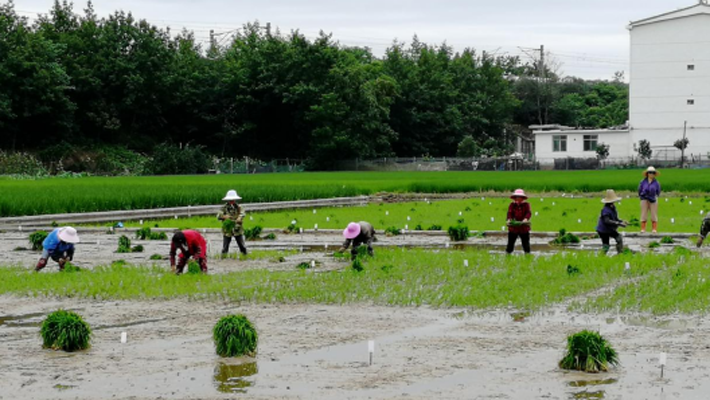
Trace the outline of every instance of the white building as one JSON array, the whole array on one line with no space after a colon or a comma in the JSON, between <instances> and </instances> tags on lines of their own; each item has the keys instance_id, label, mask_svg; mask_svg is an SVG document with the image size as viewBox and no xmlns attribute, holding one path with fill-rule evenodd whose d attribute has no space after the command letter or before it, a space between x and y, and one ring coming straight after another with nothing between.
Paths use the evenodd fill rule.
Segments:
<instances>
[{"instance_id":1,"label":"white building","mask_svg":"<svg viewBox=\"0 0 710 400\"><path fill-rule=\"evenodd\" d=\"M679 159L680 152L672 144L683 136L684 124L687 120L687 138L691 141L686 154L700 155L706 160L710 152L710 5L707 0L701 0L698 4L685 8L630 23L630 104L629 129L619 130L535 130L536 158L543 163L550 163L554 158L577 157L595 157L594 148L588 144L596 142L610 144L610 159L636 156L636 144L643 139L648 140L654 152L654 159Z\"/></svg>"}]
</instances>

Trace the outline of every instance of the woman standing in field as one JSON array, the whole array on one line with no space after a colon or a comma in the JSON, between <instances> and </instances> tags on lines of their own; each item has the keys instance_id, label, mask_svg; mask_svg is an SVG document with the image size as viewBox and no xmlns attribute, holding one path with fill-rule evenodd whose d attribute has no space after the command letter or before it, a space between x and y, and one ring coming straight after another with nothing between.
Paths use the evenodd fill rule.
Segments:
<instances>
[{"instance_id":1,"label":"woman standing in field","mask_svg":"<svg viewBox=\"0 0 710 400\"><path fill-rule=\"evenodd\" d=\"M222 230L223 236L223 241L222 254L225 255L229 252L229 249L232 238L236 241L241 253L247 255L247 249L245 243L243 221L245 214L244 209L236 202L241 199L235 190L229 190L223 200L227 202L222 208L217 218L223 222Z\"/></svg>"},{"instance_id":2,"label":"woman standing in field","mask_svg":"<svg viewBox=\"0 0 710 400\"><path fill-rule=\"evenodd\" d=\"M606 254L610 248L610 238L614 238L616 242L616 248L618 253L623 253L623 240L618 231L618 227L626 227L627 223L619 219L617 210L614 203L621 201L622 199L616 195L614 191L610 189L606 192L606 196L601 202L605 204L601 212L596 230L602 241L604 254Z\"/></svg>"},{"instance_id":3,"label":"woman standing in field","mask_svg":"<svg viewBox=\"0 0 710 400\"><path fill-rule=\"evenodd\" d=\"M647 218L649 213L651 214L652 228L652 233L657 233L658 215L658 197L661 193L661 185L655 178L660 174L653 166L649 166L647 170L644 173L644 179L639 183L638 191L641 202L641 233L645 233L647 224Z\"/></svg>"},{"instance_id":4,"label":"woman standing in field","mask_svg":"<svg viewBox=\"0 0 710 400\"><path fill-rule=\"evenodd\" d=\"M531 207L529 203L525 201L528 198L522 189L517 189L510 197L513 201L509 206L507 215L508 237L508 242L506 252L510 255L513 251L518 237L520 237L523 249L526 254L530 254L530 229Z\"/></svg>"}]
</instances>

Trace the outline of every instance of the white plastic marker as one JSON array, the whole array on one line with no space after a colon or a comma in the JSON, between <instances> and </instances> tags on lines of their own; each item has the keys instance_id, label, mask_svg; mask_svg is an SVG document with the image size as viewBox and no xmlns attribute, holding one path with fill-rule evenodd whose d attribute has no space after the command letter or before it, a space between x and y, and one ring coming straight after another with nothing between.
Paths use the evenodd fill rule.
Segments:
<instances>
[{"instance_id":1,"label":"white plastic marker","mask_svg":"<svg viewBox=\"0 0 710 400\"><path fill-rule=\"evenodd\" d=\"M489 205L492 205L492 202L489 202Z\"/></svg>"},{"instance_id":2,"label":"white plastic marker","mask_svg":"<svg viewBox=\"0 0 710 400\"><path fill-rule=\"evenodd\" d=\"M114 232L114 228L112 225L110 228L109 226L109 230L112 234Z\"/></svg>"},{"instance_id":3,"label":"white plastic marker","mask_svg":"<svg viewBox=\"0 0 710 400\"><path fill-rule=\"evenodd\" d=\"M297 221L295 219L291 221L291 225L296 225Z\"/></svg>"},{"instance_id":4,"label":"white plastic marker","mask_svg":"<svg viewBox=\"0 0 710 400\"><path fill-rule=\"evenodd\" d=\"M544 200L544 198L540 198L540 201L543 202Z\"/></svg>"},{"instance_id":5,"label":"white plastic marker","mask_svg":"<svg viewBox=\"0 0 710 400\"><path fill-rule=\"evenodd\" d=\"M553 202L552 205L555 206L555 202Z\"/></svg>"},{"instance_id":6,"label":"white plastic marker","mask_svg":"<svg viewBox=\"0 0 710 400\"><path fill-rule=\"evenodd\" d=\"M203 235L204 234L206 234L206 230L204 227L202 230Z\"/></svg>"},{"instance_id":7,"label":"white plastic marker","mask_svg":"<svg viewBox=\"0 0 710 400\"><path fill-rule=\"evenodd\" d=\"M372 365L375 348L375 344L374 340L370 340L369 342L368 340L368 346L369 360L369 364Z\"/></svg>"},{"instance_id":8,"label":"white plastic marker","mask_svg":"<svg viewBox=\"0 0 710 400\"><path fill-rule=\"evenodd\" d=\"M405 233L408 229L408 225L405 225L405 229L404 227Z\"/></svg>"},{"instance_id":9,"label":"white plastic marker","mask_svg":"<svg viewBox=\"0 0 710 400\"><path fill-rule=\"evenodd\" d=\"M665 352L661 352L659 356L659 363L661 367L661 378L663 378L664 372L664 368L666 364L667 358L667 356Z\"/></svg>"},{"instance_id":10,"label":"white plastic marker","mask_svg":"<svg viewBox=\"0 0 710 400\"><path fill-rule=\"evenodd\" d=\"M330 221L330 217L326 217L326 221L329 222Z\"/></svg>"},{"instance_id":11,"label":"white plastic marker","mask_svg":"<svg viewBox=\"0 0 710 400\"><path fill-rule=\"evenodd\" d=\"M389 211L386 211L385 215L386 214L387 217L389 215Z\"/></svg>"},{"instance_id":12,"label":"white plastic marker","mask_svg":"<svg viewBox=\"0 0 710 400\"><path fill-rule=\"evenodd\" d=\"M581 223L583 221L580 219L578 219L578 223Z\"/></svg>"},{"instance_id":13,"label":"white plastic marker","mask_svg":"<svg viewBox=\"0 0 710 400\"><path fill-rule=\"evenodd\" d=\"M302 234L303 232L303 228L299 228L299 233Z\"/></svg>"},{"instance_id":14,"label":"white plastic marker","mask_svg":"<svg viewBox=\"0 0 710 400\"><path fill-rule=\"evenodd\" d=\"M178 216L176 215L174 215L174 219L177 220L178 218Z\"/></svg>"},{"instance_id":15,"label":"white plastic marker","mask_svg":"<svg viewBox=\"0 0 710 400\"><path fill-rule=\"evenodd\" d=\"M689 205L692 205L692 201L689 201Z\"/></svg>"},{"instance_id":16,"label":"white plastic marker","mask_svg":"<svg viewBox=\"0 0 710 400\"><path fill-rule=\"evenodd\" d=\"M501 230L504 231L506 230L504 225L503 227L502 225Z\"/></svg>"},{"instance_id":17,"label":"white plastic marker","mask_svg":"<svg viewBox=\"0 0 710 400\"><path fill-rule=\"evenodd\" d=\"M462 216L462 212L460 210L459 215L460 216Z\"/></svg>"},{"instance_id":18,"label":"white plastic marker","mask_svg":"<svg viewBox=\"0 0 710 400\"><path fill-rule=\"evenodd\" d=\"M668 202L668 198L666 198L665 201Z\"/></svg>"},{"instance_id":19,"label":"white plastic marker","mask_svg":"<svg viewBox=\"0 0 710 400\"><path fill-rule=\"evenodd\" d=\"M630 271L630 262L625 262L625 268L624 266L625 272L629 273Z\"/></svg>"},{"instance_id":20,"label":"white plastic marker","mask_svg":"<svg viewBox=\"0 0 710 400\"><path fill-rule=\"evenodd\" d=\"M671 218L671 223L674 224L675 223L675 219L673 218Z\"/></svg>"},{"instance_id":21,"label":"white plastic marker","mask_svg":"<svg viewBox=\"0 0 710 400\"><path fill-rule=\"evenodd\" d=\"M317 212L317 210L315 209L313 209L313 214L316 214Z\"/></svg>"},{"instance_id":22,"label":"white plastic marker","mask_svg":"<svg viewBox=\"0 0 710 400\"><path fill-rule=\"evenodd\" d=\"M407 221L411 221L411 220L410 216L407 216Z\"/></svg>"},{"instance_id":23,"label":"white plastic marker","mask_svg":"<svg viewBox=\"0 0 710 400\"><path fill-rule=\"evenodd\" d=\"M466 258L463 262L464 267L468 267L469 266L469 262Z\"/></svg>"},{"instance_id":24,"label":"white plastic marker","mask_svg":"<svg viewBox=\"0 0 710 400\"><path fill-rule=\"evenodd\" d=\"M449 249L448 248L450 247L450 243L448 242L445 243L445 248Z\"/></svg>"},{"instance_id":25,"label":"white plastic marker","mask_svg":"<svg viewBox=\"0 0 710 400\"><path fill-rule=\"evenodd\" d=\"M481 197L481 201L485 201L485 197Z\"/></svg>"},{"instance_id":26,"label":"white plastic marker","mask_svg":"<svg viewBox=\"0 0 710 400\"><path fill-rule=\"evenodd\" d=\"M140 225L143 225L143 221L142 218L139 222Z\"/></svg>"},{"instance_id":27,"label":"white plastic marker","mask_svg":"<svg viewBox=\"0 0 710 400\"><path fill-rule=\"evenodd\" d=\"M22 231L22 226L20 225L19 224L18 228L21 233Z\"/></svg>"},{"instance_id":28,"label":"white plastic marker","mask_svg":"<svg viewBox=\"0 0 710 400\"><path fill-rule=\"evenodd\" d=\"M122 344L128 343L127 342L127 332L123 332L122 331L120 340Z\"/></svg>"},{"instance_id":29,"label":"white plastic marker","mask_svg":"<svg viewBox=\"0 0 710 400\"><path fill-rule=\"evenodd\" d=\"M316 264L315 260L312 260L311 263L311 267L314 268L315 268Z\"/></svg>"},{"instance_id":30,"label":"white plastic marker","mask_svg":"<svg viewBox=\"0 0 710 400\"><path fill-rule=\"evenodd\" d=\"M494 222L495 220L495 218L493 217L491 217L491 222Z\"/></svg>"},{"instance_id":31,"label":"white plastic marker","mask_svg":"<svg viewBox=\"0 0 710 400\"><path fill-rule=\"evenodd\" d=\"M253 221L253 216L250 216L250 221Z\"/></svg>"},{"instance_id":32,"label":"white plastic marker","mask_svg":"<svg viewBox=\"0 0 710 400\"><path fill-rule=\"evenodd\" d=\"M538 212L534 212L536 213L533 215L538 216Z\"/></svg>"},{"instance_id":33,"label":"white plastic marker","mask_svg":"<svg viewBox=\"0 0 710 400\"><path fill-rule=\"evenodd\" d=\"M328 250L328 245L327 242L324 246L326 251Z\"/></svg>"},{"instance_id":34,"label":"white plastic marker","mask_svg":"<svg viewBox=\"0 0 710 400\"><path fill-rule=\"evenodd\" d=\"M316 224L318 223L314 224L314 230L317 231L318 229L318 224Z\"/></svg>"}]
</instances>

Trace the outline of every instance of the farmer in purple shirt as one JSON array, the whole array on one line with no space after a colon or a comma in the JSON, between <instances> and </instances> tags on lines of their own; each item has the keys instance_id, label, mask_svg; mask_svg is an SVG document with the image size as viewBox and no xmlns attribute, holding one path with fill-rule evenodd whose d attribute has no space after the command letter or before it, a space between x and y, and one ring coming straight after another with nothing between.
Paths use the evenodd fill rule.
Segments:
<instances>
[{"instance_id":1,"label":"farmer in purple shirt","mask_svg":"<svg viewBox=\"0 0 710 400\"><path fill-rule=\"evenodd\" d=\"M49 258L51 258L59 264L59 269L63 271L66 262L73 260L74 250L74 244L79 242L79 238L76 230L72 227L64 227L55 229L47 236L43 242L43 251L40 259L35 267L35 271L40 271L46 266Z\"/></svg>"},{"instance_id":2,"label":"farmer in purple shirt","mask_svg":"<svg viewBox=\"0 0 710 400\"><path fill-rule=\"evenodd\" d=\"M622 254L623 248L623 240L621 235L618 231L618 227L627 227L627 222L623 221L619 219L617 210L614 203L621 201L621 198L616 195L614 191L610 189L607 192L606 197L602 201L605 205L602 210L596 230L602 241L604 253L607 253L610 248L610 238L615 239L617 252Z\"/></svg>"},{"instance_id":3,"label":"farmer in purple shirt","mask_svg":"<svg viewBox=\"0 0 710 400\"><path fill-rule=\"evenodd\" d=\"M658 214L658 197L661 193L661 185L656 179L656 177L661 174L651 165L644 173L644 178L639 185L638 191L641 202L641 233L645 233L646 229L648 212L650 212L652 224L652 232L657 234Z\"/></svg>"}]
</instances>

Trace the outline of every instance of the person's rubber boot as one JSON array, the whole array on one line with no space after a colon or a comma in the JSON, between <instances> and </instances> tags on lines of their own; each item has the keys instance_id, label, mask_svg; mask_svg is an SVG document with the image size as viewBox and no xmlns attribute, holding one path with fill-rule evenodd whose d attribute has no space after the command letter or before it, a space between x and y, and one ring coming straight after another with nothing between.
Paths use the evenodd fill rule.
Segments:
<instances>
[{"instance_id":1,"label":"person's rubber boot","mask_svg":"<svg viewBox=\"0 0 710 400\"><path fill-rule=\"evenodd\" d=\"M624 247L623 243L617 243L616 245L616 249L618 254L622 254L624 251Z\"/></svg>"},{"instance_id":2,"label":"person's rubber boot","mask_svg":"<svg viewBox=\"0 0 710 400\"><path fill-rule=\"evenodd\" d=\"M641 229L640 233L645 233L646 231L647 222L643 221L645 222L641 222Z\"/></svg>"},{"instance_id":3,"label":"person's rubber boot","mask_svg":"<svg viewBox=\"0 0 710 400\"><path fill-rule=\"evenodd\" d=\"M657 233L657 230L658 222L654 221L653 223L652 221L652 233Z\"/></svg>"},{"instance_id":4,"label":"person's rubber boot","mask_svg":"<svg viewBox=\"0 0 710 400\"><path fill-rule=\"evenodd\" d=\"M35 268L35 272L38 272L44 268L47 264L47 259L41 258L38 262Z\"/></svg>"},{"instance_id":5,"label":"person's rubber boot","mask_svg":"<svg viewBox=\"0 0 710 400\"><path fill-rule=\"evenodd\" d=\"M704 241L704 239L701 235L701 237L699 237L696 243L696 245L699 249L701 247Z\"/></svg>"},{"instance_id":6,"label":"person's rubber boot","mask_svg":"<svg viewBox=\"0 0 710 400\"><path fill-rule=\"evenodd\" d=\"M610 249L610 245L603 245L602 248L603 253L606 254L607 254Z\"/></svg>"}]
</instances>

